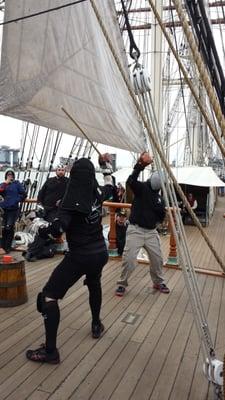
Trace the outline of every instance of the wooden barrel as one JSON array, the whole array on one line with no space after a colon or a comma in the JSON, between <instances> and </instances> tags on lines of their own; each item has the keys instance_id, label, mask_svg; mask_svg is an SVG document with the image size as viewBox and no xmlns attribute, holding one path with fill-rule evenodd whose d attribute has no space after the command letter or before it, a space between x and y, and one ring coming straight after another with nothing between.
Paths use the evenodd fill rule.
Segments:
<instances>
[{"instance_id":1,"label":"wooden barrel","mask_svg":"<svg viewBox=\"0 0 225 400\"><path fill-rule=\"evenodd\" d=\"M0 258L0 307L10 307L20 305L24 303L28 300L26 282L25 267L25 263L23 259L18 260L14 258L9 262L3 262L5 256Z\"/></svg>"}]
</instances>

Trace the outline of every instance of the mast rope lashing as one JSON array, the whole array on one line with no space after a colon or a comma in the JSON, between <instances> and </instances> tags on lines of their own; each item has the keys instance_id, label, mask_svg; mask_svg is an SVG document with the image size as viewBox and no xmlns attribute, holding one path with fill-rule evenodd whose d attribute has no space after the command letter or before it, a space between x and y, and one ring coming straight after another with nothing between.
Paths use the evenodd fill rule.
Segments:
<instances>
[{"instance_id":1,"label":"mast rope lashing","mask_svg":"<svg viewBox=\"0 0 225 400\"><path fill-rule=\"evenodd\" d=\"M161 149L156 140L152 130L144 113L137 100L135 96L136 96L126 75L123 69L122 65L118 56L114 48L111 40L104 25L100 14L99 13L94 0L90 0L91 5L107 42L120 72L127 87L129 93L142 120L145 127L161 159L163 164L177 191L180 197L192 218L195 224L201 233L203 237L215 258L222 269L225 273L225 265L223 261L219 256L206 233L204 231L201 224L192 210L187 200L185 195L172 172L170 166L165 157ZM225 156L225 149L222 150Z\"/></svg>"}]
</instances>

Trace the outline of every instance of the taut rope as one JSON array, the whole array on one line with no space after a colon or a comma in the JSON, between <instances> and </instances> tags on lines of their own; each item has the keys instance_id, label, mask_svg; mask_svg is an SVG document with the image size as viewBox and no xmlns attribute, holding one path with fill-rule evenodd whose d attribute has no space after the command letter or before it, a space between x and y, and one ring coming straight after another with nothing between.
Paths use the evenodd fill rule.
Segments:
<instances>
[{"instance_id":1,"label":"taut rope","mask_svg":"<svg viewBox=\"0 0 225 400\"><path fill-rule=\"evenodd\" d=\"M219 125L221 129L221 134L225 139L225 119L222 113L221 108L213 87L210 80L208 73L202 60L201 54L198 50L194 36L191 31L180 1L178 0L172 0L173 2L180 20L185 34L190 47L192 52L193 57L198 69L200 77L204 85L210 101L216 116Z\"/></svg>"},{"instance_id":2,"label":"taut rope","mask_svg":"<svg viewBox=\"0 0 225 400\"><path fill-rule=\"evenodd\" d=\"M150 138L156 149L166 170L176 189L180 197L185 205L195 224L198 228L201 233L214 256L221 268L225 273L225 265L222 260L217 253L211 242L209 238L204 231L199 221L192 210L183 192L171 170L169 164L166 159L158 143L145 115L137 100L130 83L124 70L119 58L116 53L113 46L103 22L100 14L99 13L94 0L90 0L91 5L107 42L120 72L126 85L130 95L141 118ZM225 156L225 149L223 149L223 153ZM149 0L150 6L152 2Z\"/></svg>"}]
</instances>

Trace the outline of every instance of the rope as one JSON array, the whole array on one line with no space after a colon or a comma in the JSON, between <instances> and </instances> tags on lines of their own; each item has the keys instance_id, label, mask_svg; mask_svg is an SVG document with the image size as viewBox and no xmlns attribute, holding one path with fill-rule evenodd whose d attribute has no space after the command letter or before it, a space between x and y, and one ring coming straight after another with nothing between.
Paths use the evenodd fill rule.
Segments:
<instances>
[{"instance_id":1,"label":"rope","mask_svg":"<svg viewBox=\"0 0 225 400\"><path fill-rule=\"evenodd\" d=\"M129 20L127 11L123 0L121 0L125 21L130 42L130 52L129 50L130 57L136 61L137 61L140 56L140 51L135 42L131 28Z\"/></svg>"},{"instance_id":2,"label":"rope","mask_svg":"<svg viewBox=\"0 0 225 400\"><path fill-rule=\"evenodd\" d=\"M175 58L187 84L188 85L195 100L213 136L217 144L220 149L223 156L225 157L225 149L216 130L216 129L213 125L207 112L207 111L202 104L199 98L199 96L195 89L195 88L188 76L188 74L182 63L179 58L174 47L169 35L168 34L158 13L152 1L153 0L148 0L154 14L159 24L171 50Z\"/></svg>"},{"instance_id":3,"label":"rope","mask_svg":"<svg viewBox=\"0 0 225 400\"><path fill-rule=\"evenodd\" d=\"M158 143L145 115L137 100L126 74L123 69L121 62L115 51L112 43L107 32L97 8L94 0L90 0L92 7L100 26L114 58L120 72L126 85L130 95L141 118L148 134L152 141L160 157L163 164L179 195L192 218L195 224L198 228L209 247L212 253L224 272L225 272L225 265L222 260L217 253L212 244L210 240L204 231L199 221L192 210L183 192L171 170L170 166L165 157ZM153 3L150 0L149 3ZM225 149L224 152L225 155Z\"/></svg>"},{"instance_id":4,"label":"rope","mask_svg":"<svg viewBox=\"0 0 225 400\"><path fill-rule=\"evenodd\" d=\"M201 79L204 84L205 88L214 111L219 125L221 129L221 134L225 139L225 119L220 106L217 96L216 96L208 74L197 47L194 36L191 31L189 27L188 22L182 8L181 2L178 0L172 0L176 9L178 15L185 34L190 47L192 52L193 57L198 69Z\"/></svg>"},{"instance_id":5,"label":"rope","mask_svg":"<svg viewBox=\"0 0 225 400\"><path fill-rule=\"evenodd\" d=\"M224 354L223 365L223 394L224 400L225 400L225 356Z\"/></svg>"}]
</instances>

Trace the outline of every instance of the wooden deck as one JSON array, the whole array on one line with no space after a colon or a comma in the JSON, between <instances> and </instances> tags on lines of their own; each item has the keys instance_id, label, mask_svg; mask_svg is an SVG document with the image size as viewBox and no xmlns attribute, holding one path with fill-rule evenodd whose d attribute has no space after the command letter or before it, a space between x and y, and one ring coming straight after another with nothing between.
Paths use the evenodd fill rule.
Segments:
<instances>
[{"instance_id":1,"label":"wooden deck","mask_svg":"<svg viewBox=\"0 0 225 400\"><path fill-rule=\"evenodd\" d=\"M0 308L0 399L15 400L65 400L69 399L78 400L148 400L200 400L213 399L213 392L202 372L202 357L200 351L198 338L186 289L181 271L164 268L165 278L171 290L169 295L161 294L152 290L147 265L140 264L132 276L127 294L122 300L114 295L116 281L119 275L121 261L111 260L105 268L103 275L103 296L102 319L106 329L101 339L96 341L90 337L90 315L87 290L80 281L69 291L64 300L60 302L61 314L61 321L58 338L58 345L61 356L61 365L40 365L27 361L24 354L27 348L33 348L43 342L43 327L42 318L36 310L36 295L61 257L57 257L49 261L40 261L26 264L26 273L29 299L26 304L11 308ZM225 351L225 291L223 278L198 274L198 280L212 336L215 343L217 357L222 361ZM186 229L194 262L197 267L221 271L219 267L207 249L196 228L187 225ZM210 226L205 228L223 260L225 253L224 239L225 235L225 221L222 217L225 207L225 198L219 200L218 206ZM168 237L162 237L165 259L168 253Z\"/></svg>"}]
</instances>

